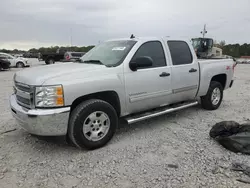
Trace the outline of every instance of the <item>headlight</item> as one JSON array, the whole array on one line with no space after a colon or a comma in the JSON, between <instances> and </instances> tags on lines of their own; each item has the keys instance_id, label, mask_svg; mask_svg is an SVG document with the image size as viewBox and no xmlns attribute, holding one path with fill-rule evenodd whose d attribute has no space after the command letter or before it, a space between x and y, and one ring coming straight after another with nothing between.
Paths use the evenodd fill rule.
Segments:
<instances>
[{"instance_id":1,"label":"headlight","mask_svg":"<svg viewBox=\"0 0 250 188\"><path fill-rule=\"evenodd\" d=\"M63 89L62 85L56 85L54 86L48 86L36 87L35 92L35 106L38 107L57 107L64 106L64 98Z\"/></svg>"}]
</instances>

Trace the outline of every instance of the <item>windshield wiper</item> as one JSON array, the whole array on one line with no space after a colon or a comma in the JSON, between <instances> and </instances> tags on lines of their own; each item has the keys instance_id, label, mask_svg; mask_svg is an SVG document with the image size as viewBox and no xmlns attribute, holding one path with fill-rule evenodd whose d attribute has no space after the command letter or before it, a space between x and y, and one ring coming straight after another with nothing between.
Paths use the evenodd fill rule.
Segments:
<instances>
[{"instance_id":1,"label":"windshield wiper","mask_svg":"<svg viewBox=\"0 0 250 188\"><path fill-rule=\"evenodd\" d=\"M96 64L105 65L99 60L86 60L82 62L87 63L91 63Z\"/></svg>"}]
</instances>

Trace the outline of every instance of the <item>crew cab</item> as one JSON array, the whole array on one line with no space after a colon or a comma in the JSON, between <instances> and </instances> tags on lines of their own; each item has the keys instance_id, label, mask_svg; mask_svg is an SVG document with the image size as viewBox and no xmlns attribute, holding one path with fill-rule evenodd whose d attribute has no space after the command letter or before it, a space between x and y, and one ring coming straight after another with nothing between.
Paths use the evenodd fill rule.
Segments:
<instances>
[{"instance_id":1,"label":"crew cab","mask_svg":"<svg viewBox=\"0 0 250 188\"><path fill-rule=\"evenodd\" d=\"M21 126L30 133L37 135L48 136L65 135L72 143L81 148L94 149L104 146L113 136L119 123L118 119L125 119L129 124L196 105L200 103L202 107L208 110L216 110L220 105L223 98L223 91L233 86L234 61L230 59L216 59L198 60L190 41L186 40L166 38L127 38L106 41L97 45L82 57L79 62L38 67L20 71L14 75L14 93L10 98L11 112Z\"/></svg>"}]
</instances>

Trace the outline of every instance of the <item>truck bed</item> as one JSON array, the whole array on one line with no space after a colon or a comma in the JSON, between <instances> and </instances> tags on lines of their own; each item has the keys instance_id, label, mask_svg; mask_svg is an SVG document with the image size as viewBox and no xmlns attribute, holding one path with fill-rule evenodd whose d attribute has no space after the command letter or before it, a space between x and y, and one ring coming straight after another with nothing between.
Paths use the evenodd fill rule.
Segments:
<instances>
[{"instance_id":1,"label":"truck bed","mask_svg":"<svg viewBox=\"0 0 250 188\"><path fill-rule=\"evenodd\" d=\"M220 75L225 76L228 78L232 78L233 76L233 71L234 61L231 59L198 59L198 61L200 69L200 87L198 92L198 96L202 96L206 95L211 80L213 75ZM229 87L231 80L232 79L226 79L226 81L224 89L230 88Z\"/></svg>"}]
</instances>

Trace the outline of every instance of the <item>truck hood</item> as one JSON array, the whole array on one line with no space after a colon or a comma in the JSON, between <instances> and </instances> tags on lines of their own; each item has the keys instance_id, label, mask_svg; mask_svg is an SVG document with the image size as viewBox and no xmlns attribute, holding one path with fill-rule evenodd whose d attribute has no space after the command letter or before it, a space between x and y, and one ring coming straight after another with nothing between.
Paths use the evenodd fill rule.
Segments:
<instances>
[{"instance_id":1,"label":"truck hood","mask_svg":"<svg viewBox=\"0 0 250 188\"><path fill-rule=\"evenodd\" d=\"M40 66L27 69L17 72L16 73L14 77L15 81L29 85L41 85L46 81L49 79L62 76L65 75L65 76L72 75L77 74L75 73L82 72L85 76L88 72L88 74L93 75L93 72L100 71L100 69L106 69L108 68L103 65L88 64L82 63L60 63L62 64L48 65Z\"/></svg>"}]
</instances>

